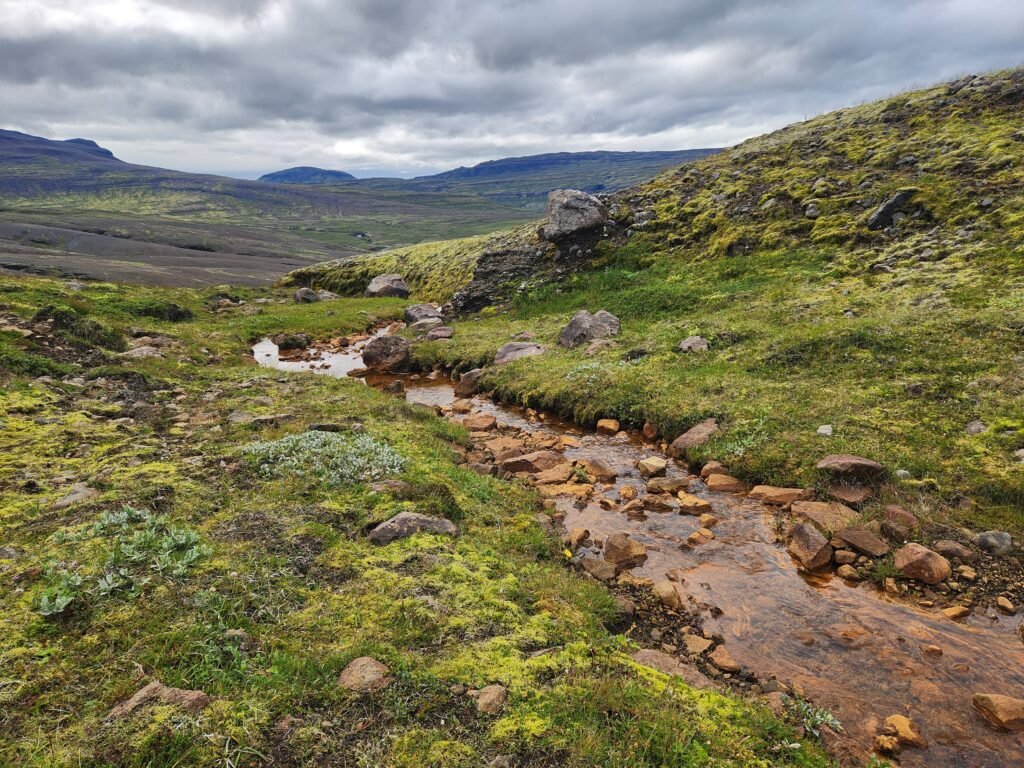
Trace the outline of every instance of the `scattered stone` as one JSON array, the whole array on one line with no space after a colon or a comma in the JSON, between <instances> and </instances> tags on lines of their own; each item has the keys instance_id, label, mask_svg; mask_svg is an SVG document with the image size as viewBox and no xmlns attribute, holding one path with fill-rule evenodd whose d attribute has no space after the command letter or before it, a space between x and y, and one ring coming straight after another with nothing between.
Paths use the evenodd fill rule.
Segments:
<instances>
[{"instance_id":1,"label":"scattered stone","mask_svg":"<svg viewBox=\"0 0 1024 768\"><path fill-rule=\"evenodd\" d=\"M454 387L454 392L457 397L462 398L468 398L478 393L481 379L484 373L483 369L477 368L464 373Z\"/></svg>"},{"instance_id":2,"label":"scattered stone","mask_svg":"<svg viewBox=\"0 0 1024 768\"><path fill-rule=\"evenodd\" d=\"M966 434L973 436L983 433L989 426L984 421L975 419L968 423L965 427Z\"/></svg>"},{"instance_id":3,"label":"scattered stone","mask_svg":"<svg viewBox=\"0 0 1024 768\"><path fill-rule=\"evenodd\" d=\"M964 619L971 614L970 608L960 605L948 607L942 610L943 615L950 620L960 620Z\"/></svg>"},{"instance_id":4,"label":"scattered stone","mask_svg":"<svg viewBox=\"0 0 1024 768\"><path fill-rule=\"evenodd\" d=\"M579 462L586 472L588 476L607 483L613 482L617 478L617 473L614 468L597 458L583 460Z\"/></svg>"},{"instance_id":5,"label":"scattered stone","mask_svg":"<svg viewBox=\"0 0 1024 768\"><path fill-rule=\"evenodd\" d=\"M875 558L883 557L890 551L887 543L866 529L858 527L852 527L838 531L836 536L863 554Z\"/></svg>"},{"instance_id":6,"label":"scattered stone","mask_svg":"<svg viewBox=\"0 0 1024 768\"><path fill-rule=\"evenodd\" d=\"M853 510L838 502L817 502L800 500L792 503L791 510L795 516L808 521L823 533L830 534L834 531L841 530L849 527L859 519L859 515Z\"/></svg>"},{"instance_id":7,"label":"scattered stone","mask_svg":"<svg viewBox=\"0 0 1024 768\"><path fill-rule=\"evenodd\" d=\"M996 602L998 609L1003 613L1009 615L1014 615L1017 609L1014 603L1005 596L999 596Z\"/></svg>"},{"instance_id":8,"label":"scattered stone","mask_svg":"<svg viewBox=\"0 0 1024 768\"><path fill-rule=\"evenodd\" d=\"M863 504L873 495L873 491L868 487L864 486L846 485L832 485L829 490L829 495L834 499L855 508L859 508Z\"/></svg>"},{"instance_id":9,"label":"scattered stone","mask_svg":"<svg viewBox=\"0 0 1024 768\"><path fill-rule=\"evenodd\" d=\"M625 485L619 489L619 495L621 499L628 501L636 499L638 495L638 491L635 486Z\"/></svg>"},{"instance_id":10,"label":"scattered stone","mask_svg":"<svg viewBox=\"0 0 1024 768\"><path fill-rule=\"evenodd\" d=\"M724 645L719 645L708 657L708 661L720 671L728 673L736 673L740 671L741 667L731 656Z\"/></svg>"},{"instance_id":11,"label":"scattered stone","mask_svg":"<svg viewBox=\"0 0 1024 768\"><path fill-rule=\"evenodd\" d=\"M320 298L317 292L307 287L302 287L296 291L293 298L296 303L315 303L320 301Z\"/></svg>"},{"instance_id":12,"label":"scattered stone","mask_svg":"<svg viewBox=\"0 0 1024 768\"><path fill-rule=\"evenodd\" d=\"M675 457L685 457L688 450L704 445L718 431L718 424L716 418L708 418L692 427L673 441L669 449L669 455Z\"/></svg>"},{"instance_id":13,"label":"scattered stone","mask_svg":"<svg viewBox=\"0 0 1024 768\"><path fill-rule=\"evenodd\" d=\"M564 538L564 542L569 549L574 552L590 537L590 533L589 529L583 528L573 528Z\"/></svg>"},{"instance_id":14,"label":"scattered stone","mask_svg":"<svg viewBox=\"0 0 1024 768\"><path fill-rule=\"evenodd\" d=\"M517 456L509 457L498 462L502 470L513 473L522 472L535 473L550 469L562 464L568 464L561 454L555 451L537 451ZM476 417L469 417L468 421Z\"/></svg>"},{"instance_id":15,"label":"scattered stone","mask_svg":"<svg viewBox=\"0 0 1024 768\"><path fill-rule=\"evenodd\" d=\"M51 508L55 510L61 510L79 504L91 502L101 496L101 492L88 486L86 483L76 483L70 488L68 493L53 503Z\"/></svg>"},{"instance_id":16,"label":"scattered stone","mask_svg":"<svg viewBox=\"0 0 1024 768\"><path fill-rule=\"evenodd\" d=\"M689 686L703 690L711 690L714 686L710 679L691 666L683 664L678 660L664 652L652 649L644 649L634 653L631 657L635 663L650 668L667 675L681 677Z\"/></svg>"},{"instance_id":17,"label":"scattered stone","mask_svg":"<svg viewBox=\"0 0 1024 768\"><path fill-rule=\"evenodd\" d=\"M894 556L894 566L902 576L931 585L940 583L951 575L951 567L947 559L941 555L917 543L909 543L897 550Z\"/></svg>"},{"instance_id":18,"label":"scattered stone","mask_svg":"<svg viewBox=\"0 0 1024 768\"><path fill-rule=\"evenodd\" d=\"M997 557L1001 557L1009 554L1012 549L1012 537L1008 532L992 530L981 533L975 538L975 542L978 547L987 553Z\"/></svg>"},{"instance_id":19,"label":"scattered stone","mask_svg":"<svg viewBox=\"0 0 1024 768\"><path fill-rule=\"evenodd\" d=\"M681 477L663 477L650 478L647 482L647 489L649 493L663 493L674 494L689 486L689 481Z\"/></svg>"},{"instance_id":20,"label":"scattered stone","mask_svg":"<svg viewBox=\"0 0 1024 768\"><path fill-rule=\"evenodd\" d=\"M841 578L848 581L861 581L862 577L852 565L846 564L838 566L836 573Z\"/></svg>"},{"instance_id":21,"label":"scattered stone","mask_svg":"<svg viewBox=\"0 0 1024 768\"><path fill-rule=\"evenodd\" d=\"M392 273L379 275L373 278L365 290L364 295L368 297L385 297L408 298L410 291L404 280L400 274Z\"/></svg>"},{"instance_id":22,"label":"scattered stone","mask_svg":"<svg viewBox=\"0 0 1024 768\"><path fill-rule=\"evenodd\" d=\"M703 352L708 351L709 347L708 340L698 335L688 337L679 343L676 350L681 353Z\"/></svg>"},{"instance_id":23,"label":"scattered stone","mask_svg":"<svg viewBox=\"0 0 1024 768\"><path fill-rule=\"evenodd\" d=\"M829 437L833 436L833 426L830 424L825 424L819 426L816 431L817 435Z\"/></svg>"},{"instance_id":24,"label":"scattered stone","mask_svg":"<svg viewBox=\"0 0 1024 768\"><path fill-rule=\"evenodd\" d=\"M375 527L368 536L370 542L377 545L386 545L396 540L408 537L421 532L452 536L456 536L459 532L457 526L452 522L446 519L433 517L413 512L402 512Z\"/></svg>"},{"instance_id":25,"label":"scattered stone","mask_svg":"<svg viewBox=\"0 0 1024 768\"><path fill-rule=\"evenodd\" d=\"M830 473L837 477L852 478L874 478L880 476L884 471L882 465L873 460L858 456L842 454L833 454L825 457L817 463L816 468Z\"/></svg>"},{"instance_id":26,"label":"scattered stone","mask_svg":"<svg viewBox=\"0 0 1024 768\"><path fill-rule=\"evenodd\" d=\"M363 350L361 357L363 364L369 369L389 372L402 370L408 367L410 359L410 343L401 336L378 336L370 340Z\"/></svg>"},{"instance_id":27,"label":"scattered stone","mask_svg":"<svg viewBox=\"0 0 1024 768\"><path fill-rule=\"evenodd\" d=\"M642 564L647 558L646 548L640 542L630 539L626 534L616 533L607 538L604 549L604 559L615 566L617 571L628 570Z\"/></svg>"},{"instance_id":28,"label":"scattered stone","mask_svg":"<svg viewBox=\"0 0 1024 768\"><path fill-rule=\"evenodd\" d=\"M650 478L664 476L667 470L667 463L664 458L657 456L652 456L640 460L637 464L637 468L643 478Z\"/></svg>"},{"instance_id":29,"label":"scattered stone","mask_svg":"<svg viewBox=\"0 0 1024 768\"><path fill-rule=\"evenodd\" d=\"M907 540L919 528L919 522L914 514L896 505L890 505L885 508L882 524L882 531L891 538L901 541Z\"/></svg>"},{"instance_id":30,"label":"scattered stone","mask_svg":"<svg viewBox=\"0 0 1024 768\"><path fill-rule=\"evenodd\" d=\"M707 477L705 481L707 488L711 491L717 492L738 493L745 491L745 484L737 478L722 474L712 474Z\"/></svg>"},{"instance_id":31,"label":"scattered stone","mask_svg":"<svg viewBox=\"0 0 1024 768\"><path fill-rule=\"evenodd\" d=\"M462 422L464 426L473 431L488 431L494 429L498 423L496 417L491 414L480 413L471 415L464 418Z\"/></svg>"},{"instance_id":32,"label":"scattered stone","mask_svg":"<svg viewBox=\"0 0 1024 768\"><path fill-rule=\"evenodd\" d=\"M726 474L726 468L724 465L717 461L712 460L707 462L701 467L700 474L701 479L705 479L713 474Z\"/></svg>"},{"instance_id":33,"label":"scattered stone","mask_svg":"<svg viewBox=\"0 0 1024 768\"><path fill-rule=\"evenodd\" d=\"M560 333L558 342L560 346L567 348L574 348L588 342L619 335L620 330L620 321L616 316L604 310L600 310L593 314L586 310L579 310Z\"/></svg>"},{"instance_id":34,"label":"scattered stone","mask_svg":"<svg viewBox=\"0 0 1024 768\"><path fill-rule=\"evenodd\" d=\"M428 331L425 337L428 341L444 340L453 338L454 334L454 328L447 326L439 326Z\"/></svg>"},{"instance_id":35,"label":"scattered stone","mask_svg":"<svg viewBox=\"0 0 1024 768\"><path fill-rule=\"evenodd\" d=\"M472 694L476 700L477 708L479 712L489 715L498 715L502 710L507 700L508 692L505 686L498 684L493 684L487 686Z\"/></svg>"},{"instance_id":36,"label":"scattered stone","mask_svg":"<svg viewBox=\"0 0 1024 768\"><path fill-rule=\"evenodd\" d=\"M949 559L959 559L962 563L967 563L974 560L974 552L966 546L957 542L950 540L939 540L933 544L934 551Z\"/></svg>"},{"instance_id":37,"label":"scattered stone","mask_svg":"<svg viewBox=\"0 0 1024 768\"><path fill-rule=\"evenodd\" d=\"M815 526L807 523L801 523L792 528L787 550L807 571L815 571L828 565L831 561L833 550L828 541Z\"/></svg>"},{"instance_id":38,"label":"scattered stone","mask_svg":"<svg viewBox=\"0 0 1024 768\"><path fill-rule=\"evenodd\" d=\"M793 488L785 488L763 485L758 485L753 488L749 494L749 498L759 501L765 504L777 506L786 506L792 503L806 498L808 493L805 489Z\"/></svg>"},{"instance_id":39,"label":"scattered stone","mask_svg":"<svg viewBox=\"0 0 1024 768\"><path fill-rule=\"evenodd\" d=\"M989 694L975 693L972 698L972 703L975 709L989 725L999 730L1014 732L1024 731L1024 700L997 694Z\"/></svg>"},{"instance_id":40,"label":"scattered stone","mask_svg":"<svg viewBox=\"0 0 1024 768\"><path fill-rule=\"evenodd\" d=\"M442 326L444 321L439 318L426 318L410 325L410 330L414 332L417 336L425 336L430 331Z\"/></svg>"},{"instance_id":41,"label":"scattered stone","mask_svg":"<svg viewBox=\"0 0 1024 768\"><path fill-rule=\"evenodd\" d=\"M683 605L682 598L674 582L666 580L655 582L653 588L655 594L665 607L677 611L681 609Z\"/></svg>"},{"instance_id":42,"label":"scattered stone","mask_svg":"<svg viewBox=\"0 0 1024 768\"><path fill-rule=\"evenodd\" d=\"M119 719L131 714L136 710L151 703L157 703L176 706L189 712L195 713L200 711L210 704L211 698L201 690L190 690L168 687L156 680L148 684L138 691L129 699L113 707L108 715L108 719L114 720Z\"/></svg>"},{"instance_id":43,"label":"scattered stone","mask_svg":"<svg viewBox=\"0 0 1024 768\"><path fill-rule=\"evenodd\" d=\"M543 354L546 350L542 345L526 342L510 342L503 345L497 350L494 360L494 365L504 365L520 359Z\"/></svg>"},{"instance_id":44,"label":"scattered stone","mask_svg":"<svg viewBox=\"0 0 1024 768\"><path fill-rule=\"evenodd\" d=\"M701 655L708 651L714 645L713 641L696 634L686 634L682 640L688 654L693 655Z\"/></svg>"},{"instance_id":45,"label":"scattered stone","mask_svg":"<svg viewBox=\"0 0 1024 768\"><path fill-rule=\"evenodd\" d=\"M928 743L921 734L917 725L912 721L903 715L895 714L886 718L882 727L882 734L894 737L898 740L900 746L928 750Z\"/></svg>"},{"instance_id":46,"label":"scattered stone","mask_svg":"<svg viewBox=\"0 0 1024 768\"><path fill-rule=\"evenodd\" d=\"M584 556L581 561L582 568L596 578L605 581L609 581L615 578L617 574L617 570L615 565L603 559L592 556Z\"/></svg>"},{"instance_id":47,"label":"scattered stone","mask_svg":"<svg viewBox=\"0 0 1024 768\"><path fill-rule=\"evenodd\" d=\"M911 200L917 191L913 189L904 189L898 191L878 207L870 216L867 223L868 229L874 231L885 229L893 224L894 217L900 210L905 205Z\"/></svg>"},{"instance_id":48,"label":"scattered stone","mask_svg":"<svg viewBox=\"0 0 1024 768\"><path fill-rule=\"evenodd\" d=\"M609 216L607 208L595 197L579 190L565 189L552 191L548 196L546 213L547 221L538 229L538 234L542 239L550 242L600 227L607 221Z\"/></svg>"},{"instance_id":49,"label":"scattered stone","mask_svg":"<svg viewBox=\"0 0 1024 768\"><path fill-rule=\"evenodd\" d=\"M338 680L339 687L359 693L372 693L382 690L393 682L389 668L372 657L365 656L354 659L346 666L341 673Z\"/></svg>"},{"instance_id":50,"label":"scattered stone","mask_svg":"<svg viewBox=\"0 0 1024 768\"><path fill-rule=\"evenodd\" d=\"M858 556L856 553L849 550L842 549L838 550L835 550L833 557L834 562L838 565L851 565L856 562Z\"/></svg>"},{"instance_id":51,"label":"scattered stone","mask_svg":"<svg viewBox=\"0 0 1024 768\"><path fill-rule=\"evenodd\" d=\"M696 516L700 516L711 512L713 508L710 502L704 499L681 490L677 495L680 505L680 511L686 514Z\"/></svg>"},{"instance_id":52,"label":"scattered stone","mask_svg":"<svg viewBox=\"0 0 1024 768\"><path fill-rule=\"evenodd\" d=\"M428 304L414 304L405 308L404 313L404 320L408 325L412 325L420 321L427 319L442 319L442 313L434 305Z\"/></svg>"},{"instance_id":53,"label":"scattered stone","mask_svg":"<svg viewBox=\"0 0 1024 768\"><path fill-rule=\"evenodd\" d=\"M618 433L620 428L620 422L615 419L601 419L597 421L596 430L598 434L610 435L614 435Z\"/></svg>"}]
</instances>

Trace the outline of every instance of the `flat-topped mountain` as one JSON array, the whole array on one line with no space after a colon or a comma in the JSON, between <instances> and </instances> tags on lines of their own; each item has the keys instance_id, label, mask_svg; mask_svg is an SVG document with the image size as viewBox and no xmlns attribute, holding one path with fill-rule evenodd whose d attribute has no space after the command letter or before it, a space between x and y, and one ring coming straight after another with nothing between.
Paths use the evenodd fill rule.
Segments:
<instances>
[{"instance_id":1,"label":"flat-topped mountain","mask_svg":"<svg viewBox=\"0 0 1024 768\"><path fill-rule=\"evenodd\" d=\"M307 166L301 166L261 175L257 181L270 183L289 184L331 184L343 181L355 180L355 176L343 171L325 169Z\"/></svg>"}]
</instances>

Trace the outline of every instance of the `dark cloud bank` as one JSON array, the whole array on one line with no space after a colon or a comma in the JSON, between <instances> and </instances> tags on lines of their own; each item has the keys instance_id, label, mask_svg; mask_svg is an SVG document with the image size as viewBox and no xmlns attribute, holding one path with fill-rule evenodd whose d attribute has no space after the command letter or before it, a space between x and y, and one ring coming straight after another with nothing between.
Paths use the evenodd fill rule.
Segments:
<instances>
[{"instance_id":1,"label":"dark cloud bank","mask_svg":"<svg viewBox=\"0 0 1024 768\"><path fill-rule=\"evenodd\" d=\"M293 164L318 164L360 173L427 172L501 156L563 150L608 149L671 149L728 144L822 111L962 74L1015 65L1024 61L1024 4L1017 0L830 0L649 0L643 3L601 0L181 0L0 0L0 126L53 137L85 136L96 139L127 160L155 165L249 175Z\"/></svg>"}]
</instances>

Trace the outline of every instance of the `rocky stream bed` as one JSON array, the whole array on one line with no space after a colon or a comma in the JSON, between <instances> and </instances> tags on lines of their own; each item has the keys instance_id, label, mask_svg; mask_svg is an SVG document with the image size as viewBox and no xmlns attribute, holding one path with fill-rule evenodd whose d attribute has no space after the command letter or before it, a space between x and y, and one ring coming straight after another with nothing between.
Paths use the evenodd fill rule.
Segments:
<instances>
[{"instance_id":1,"label":"rocky stream bed","mask_svg":"<svg viewBox=\"0 0 1024 768\"><path fill-rule=\"evenodd\" d=\"M1006 718L1024 695L1024 636L1018 607L1005 598L980 600L973 609L960 605L947 587L933 593L888 577L883 588L864 577L872 568L874 539L831 537L829 553L839 567L808 572L782 537L809 496L782 493L788 489L750 489L729 477L727 467L706 466L699 475L667 456L664 445L605 420L596 433L531 410L500 405L439 371L397 375L366 371L361 355L369 337L355 337L338 344L286 352L268 338L252 348L257 363L277 369L356 377L430 408L470 428L473 447L463 458L477 472L511 478L536 487L565 543L567 560L583 577L603 580L620 596L625 632L644 648L635 657L638 661L684 677L691 685L730 688L741 694L763 696L781 715L805 700L835 716L842 730L822 726L822 738L844 762L863 764L873 752L903 766L994 768L1024 764L1024 733L994 729L981 715L987 711ZM963 551L955 579L974 582L985 564ZM808 522L826 508L805 507ZM1012 697L1009 701L978 698L976 694Z\"/></svg>"}]
</instances>

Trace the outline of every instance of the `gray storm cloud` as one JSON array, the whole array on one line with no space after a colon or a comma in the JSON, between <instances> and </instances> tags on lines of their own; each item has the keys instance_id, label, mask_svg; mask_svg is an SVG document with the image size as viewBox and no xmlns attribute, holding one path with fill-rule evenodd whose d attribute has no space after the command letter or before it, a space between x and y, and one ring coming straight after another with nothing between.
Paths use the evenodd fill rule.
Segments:
<instances>
[{"instance_id":1,"label":"gray storm cloud","mask_svg":"<svg viewBox=\"0 0 1024 768\"><path fill-rule=\"evenodd\" d=\"M1024 3L1009 1L774 0L649 0L641 5L605 0L141 0L52 1L0 0L0 126L48 136L94 138L131 162L250 175L291 164L316 164L368 174L426 172L511 154L590 149L670 149L728 144L819 112L965 73L1015 65L1024 60Z\"/></svg>"}]
</instances>

